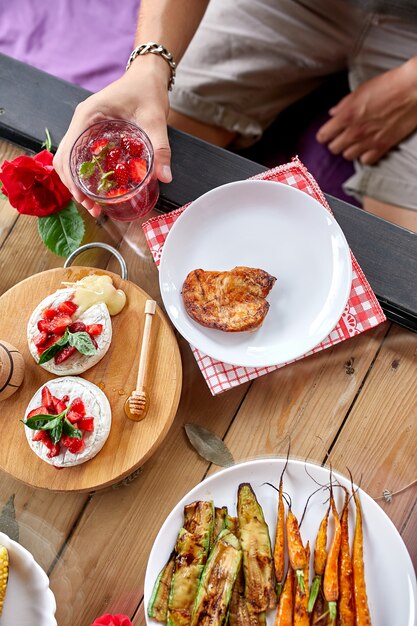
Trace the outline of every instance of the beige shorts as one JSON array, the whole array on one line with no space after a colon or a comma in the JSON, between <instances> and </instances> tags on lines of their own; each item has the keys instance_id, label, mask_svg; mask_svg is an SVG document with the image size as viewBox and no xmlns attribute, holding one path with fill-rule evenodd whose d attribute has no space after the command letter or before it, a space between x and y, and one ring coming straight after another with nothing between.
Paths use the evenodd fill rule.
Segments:
<instances>
[{"instance_id":1,"label":"beige shorts","mask_svg":"<svg viewBox=\"0 0 417 626\"><path fill-rule=\"evenodd\" d=\"M367 80L404 62L417 53L417 22L407 23L396 17L368 13L342 0L211 0L202 22L178 68L176 84L171 95L171 105L174 110L204 122L225 128L238 134L238 146L248 145L258 139L281 111L319 86L328 75L348 68L351 90ZM355 163L356 173L345 184L346 192L357 197L369 196L387 203L417 209L417 133L414 133L372 167Z\"/></svg>"}]
</instances>

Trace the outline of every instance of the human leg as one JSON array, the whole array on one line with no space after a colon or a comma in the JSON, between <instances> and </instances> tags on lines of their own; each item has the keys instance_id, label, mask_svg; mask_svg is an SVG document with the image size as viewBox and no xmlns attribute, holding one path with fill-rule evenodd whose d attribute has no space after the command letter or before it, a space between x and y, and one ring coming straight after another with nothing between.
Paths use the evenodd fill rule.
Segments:
<instances>
[{"instance_id":1,"label":"human leg","mask_svg":"<svg viewBox=\"0 0 417 626\"><path fill-rule=\"evenodd\" d=\"M172 112L169 124L223 146L236 136L236 145L242 146L254 142L282 110L317 87L327 75L346 67L347 56L355 47L354 41L363 27L362 13L343 2L336 3L332 0L211 0L205 17L178 69L177 82L171 97ZM225 129L228 133L219 132L219 128ZM189 119L199 122L193 125Z\"/></svg>"}]
</instances>

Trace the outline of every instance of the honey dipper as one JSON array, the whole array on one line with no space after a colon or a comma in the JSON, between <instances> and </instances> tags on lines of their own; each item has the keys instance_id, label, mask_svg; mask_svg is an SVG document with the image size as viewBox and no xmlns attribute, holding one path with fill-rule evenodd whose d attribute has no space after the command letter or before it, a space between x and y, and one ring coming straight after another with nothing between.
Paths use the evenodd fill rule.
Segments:
<instances>
[{"instance_id":1,"label":"honey dipper","mask_svg":"<svg viewBox=\"0 0 417 626\"><path fill-rule=\"evenodd\" d=\"M147 365L152 319L156 309L156 302L153 300L147 300L145 306L145 322L140 355L138 373L137 377L136 388L127 400L125 404L125 412L128 418L134 421L140 421L145 417L149 404L149 400L144 387Z\"/></svg>"}]
</instances>

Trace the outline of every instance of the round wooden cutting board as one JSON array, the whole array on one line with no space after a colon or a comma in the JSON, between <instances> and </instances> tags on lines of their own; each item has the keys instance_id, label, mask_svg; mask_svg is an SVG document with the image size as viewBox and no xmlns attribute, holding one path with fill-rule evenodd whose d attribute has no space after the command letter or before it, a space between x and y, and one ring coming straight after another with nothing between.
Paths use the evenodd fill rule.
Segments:
<instances>
[{"instance_id":1,"label":"round wooden cutting board","mask_svg":"<svg viewBox=\"0 0 417 626\"><path fill-rule=\"evenodd\" d=\"M29 485L54 491L93 491L121 481L144 463L158 447L166 435L175 416L180 396L182 380L181 358L174 333L167 319L158 307L153 319L146 386L149 399L149 409L145 419L139 422L129 421L124 412L124 404L131 391L135 388L144 322L144 305L149 296L139 287L111 272L85 267L74 266L49 270L35 275L21 282L0 297L0 338L14 345L22 353L25 364L25 375L21 387L9 398L0 403L0 468ZM21 420L29 401L40 386L55 377L37 364L29 352L26 335L27 322L33 310L46 296L63 287L62 281L74 282L89 274L110 274L116 288L123 289L127 296L127 303L121 313L112 317L113 337L109 350L101 361L80 376L99 386L107 396L112 409L112 427L107 441L96 457L78 466L58 470L40 459L29 447Z\"/></svg>"}]
</instances>

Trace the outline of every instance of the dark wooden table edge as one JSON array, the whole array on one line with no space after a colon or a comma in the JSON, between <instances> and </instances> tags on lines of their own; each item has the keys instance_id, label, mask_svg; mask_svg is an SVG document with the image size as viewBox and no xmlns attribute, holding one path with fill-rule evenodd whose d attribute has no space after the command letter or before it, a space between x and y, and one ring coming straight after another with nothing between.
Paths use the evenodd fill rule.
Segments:
<instances>
[{"instance_id":1,"label":"dark wooden table edge","mask_svg":"<svg viewBox=\"0 0 417 626\"><path fill-rule=\"evenodd\" d=\"M417 235L331 196L326 196L331 208L347 239L351 248L374 291L388 319L417 332ZM24 148L35 151L39 150L45 138L45 127L50 131L55 149L67 129L76 105L89 95L88 91L0 53L0 136ZM173 183L162 185L158 209L166 212L183 205L216 186L256 175L266 170L264 166L170 128L169 133L172 152Z\"/></svg>"}]
</instances>

